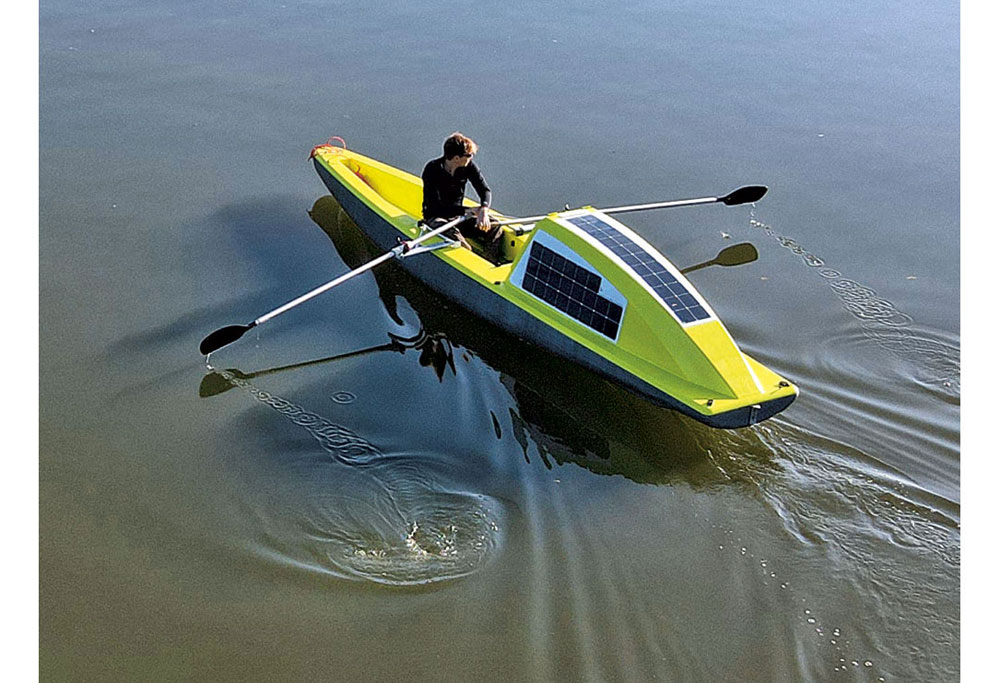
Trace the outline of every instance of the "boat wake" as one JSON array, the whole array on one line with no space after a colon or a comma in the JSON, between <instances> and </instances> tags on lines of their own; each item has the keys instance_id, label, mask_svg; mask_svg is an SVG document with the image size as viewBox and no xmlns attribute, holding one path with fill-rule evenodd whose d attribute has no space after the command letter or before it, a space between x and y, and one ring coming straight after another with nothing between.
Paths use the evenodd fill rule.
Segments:
<instances>
[{"instance_id":1,"label":"boat wake","mask_svg":"<svg viewBox=\"0 0 1000 683\"><path fill-rule=\"evenodd\" d=\"M446 490L433 475L433 462L417 462L416 456L385 453L356 433L290 401L266 391L227 370L212 370L308 433L331 458L309 464L307 482L295 482L295 516L286 507L266 521L266 546L260 552L285 563L344 578L394 586L418 586L456 579L477 572L487 565L501 546L502 505L488 496L471 492Z\"/></svg>"},{"instance_id":2,"label":"boat wake","mask_svg":"<svg viewBox=\"0 0 1000 683\"><path fill-rule=\"evenodd\" d=\"M870 668L871 672L890 673L912 680L917 673L928 680L948 680L958 673L946 668L953 658L954 635L959 629L957 602L960 578L960 520L958 505L914 486L865 455L779 420L737 434L722 434L724 454L764 448L767 458L712 458L723 474L735 484L746 486L780 521L780 528L811 558L812 570L828 576L821 584L799 585L784 578L780 562L769 561L761 575L793 595L800 611L800 637L827 651L828 658L835 671ZM913 669L909 672L887 671L877 652L910 652ZM860 628L844 627L842 613L860 615ZM818 604L836 606L837 610L817 608ZM740 553L753 555L744 542Z\"/></svg>"},{"instance_id":3,"label":"boat wake","mask_svg":"<svg viewBox=\"0 0 1000 683\"><path fill-rule=\"evenodd\" d=\"M814 270L827 284L839 299L844 309L859 321L866 338L881 348L922 369L917 373L949 396L957 399L960 394L960 353L957 345L936 339L914 328L914 318L901 310L892 302L878 295L875 290L845 276L838 270L829 266L823 258L807 250L795 240L780 234L771 226L755 219L752 210L749 221L750 228L762 231L782 246L801 258L803 263Z\"/></svg>"}]
</instances>

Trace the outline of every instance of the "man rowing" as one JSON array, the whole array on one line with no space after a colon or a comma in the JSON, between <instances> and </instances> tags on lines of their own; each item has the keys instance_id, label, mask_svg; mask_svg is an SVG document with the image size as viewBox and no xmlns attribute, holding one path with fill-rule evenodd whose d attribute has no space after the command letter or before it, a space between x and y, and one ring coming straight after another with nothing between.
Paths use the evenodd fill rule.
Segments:
<instances>
[{"instance_id":1,"label":"man rowing","mask_svg":"<svg viewBox=\"0 0 1000 683\"><path fill-rule=\"evenodd\" d=\"M500 251L501 225L491 225L488 211L491 200L491 191L478 167L472 160L479 147L472 139L456 131L443 142L443 156L427 162L422 173L423 189L422 220L431 230L463 214L469 217L448 232L448 236L457 241L464 247L471 250L471 246L465 237L474 237L483 240L487 258L495 262L499 261ZM463 206L466 185L469 181L479 195L480 205L477 209Z\"/></svg>"}]
</instances>

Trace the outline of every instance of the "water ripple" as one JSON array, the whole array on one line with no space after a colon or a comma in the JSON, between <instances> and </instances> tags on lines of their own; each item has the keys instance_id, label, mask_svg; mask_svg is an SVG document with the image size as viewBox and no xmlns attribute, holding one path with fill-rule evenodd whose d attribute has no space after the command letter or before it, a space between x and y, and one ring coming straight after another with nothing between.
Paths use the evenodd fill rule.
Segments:
<instances>
[{"instance_id":1,"label":"water ripple","mask_svg":"<svg viewBox=\"0 0 1000 683\"><path fill-rule=\"evenodd\" d=\"M482 569L498 551L502 541L503 506L493 498L478 493L445 489L432 475L427 460L401 454L387 454L356 433L286 399L263 390L227 370L213 370L311 435L332 460L310 465L306 482L295 481L294 505L267 516L271 526L259 554L291 566L302 567L344 578L394 586L420 586L461 578Z\"/></svg>"},{"instance_id":2,"label":"water ripple","mask_svg":"<svg viewBox=\"0 0 1000 683\"><path fill-rule=\"evenodd\" d=\"M805 609L806 627L813 629L819 642L828 644L838 671L846 671L851 666L869 667L882 665L875 652L920 652L920 661L914 665L932 680L948 680L955 672L948 669L959 628L958 596L960 576L960 526L958 505L920 488L859 452L783 422L776 420L744 432L725 435L724 452L755 452L762 446L771 456L764 458L740 457L714 460L732 482L745 483L780 521L788 536L804 546L831 570L831 587L842 580L852 587L839 595L858 595L862 629L852 633L842 626L831 632L815 609ZM805 606L822 587L801 587L783 583L780 588L796 592Z\"/></svg>"}]
</instances>

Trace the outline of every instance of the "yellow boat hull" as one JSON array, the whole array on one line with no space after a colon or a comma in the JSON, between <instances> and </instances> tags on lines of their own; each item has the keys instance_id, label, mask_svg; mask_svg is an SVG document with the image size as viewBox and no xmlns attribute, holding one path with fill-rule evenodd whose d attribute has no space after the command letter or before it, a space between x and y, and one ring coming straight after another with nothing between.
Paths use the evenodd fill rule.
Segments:
<instances>
[{"instance_id":1,"label":"yellow boat hull","mask_svg":"<svg viewBox=\"0 0 1000 683\"><path fill-rule=\"evenodd\" d=\"M531 226L504 227L503 255L507 261L499 266L465 248L448 246L402 260L402 265L441 294L520 337L578 363L665 407L670 407L713 427L734 428L755 424L785 409L799 393L792 383L740 351L729 332L696 290L664 256L655 251L625 226L593 208L554 213ZM350 150L324 145L313 150L313 162L322 180L350 217L382 250L418 236L423 189L420 178ZM598 224L641 253L681 295L664 295L665 287L654 288L622 259L622 255L579 226ZM558 278L569 299L537 282L538 268L545 269L550 280ZM558 259L565 272L553 275L540 258ZM585 277L600 280L600 287L587 290Z\"/></svg>"}]
</instances>

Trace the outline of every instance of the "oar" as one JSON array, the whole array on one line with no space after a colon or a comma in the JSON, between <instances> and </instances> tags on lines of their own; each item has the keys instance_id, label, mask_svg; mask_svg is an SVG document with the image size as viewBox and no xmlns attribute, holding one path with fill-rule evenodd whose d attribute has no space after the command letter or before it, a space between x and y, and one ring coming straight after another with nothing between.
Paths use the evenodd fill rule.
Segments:
<instances>
[{"instance_id":1,"label":"oar","mask_svg":"<svg viewBox=\"0 0 1000 683\"><path fill-rule=\"evenodd\" d=\"M764 196L768 190L767 186L753 185L739 188L722 197L712 197L667 201L644 204L630 205L600 209L600 211L607 214L699 205L720 202L730 206L756 202ZM509 218L498 222L499 226L517 223L529 223L538 221L546 218L548 214L523 218Z\"/></svg>"},{"instance_id":2,"label":"oar","mask_svg":"<svg viewBox=\"0 0 1000 683\"><path fill-rule=\"evenodd\" d=\"M238 340L248 331L332 288L395 257L403 255L417 245L445 232L466 218L466 216L460 216L435 229L407 242L402 243L393 249L365 264L328 282L263 315L246 325L230 325L216 330L202 340L199 347L201 353L207 355Z\"/></svg>"},{"instance_id":3,"label":"oar","mask_svg":"<svg viewBox=\"0 0 1000 683\"><path fill-rule=\"evenodd\" d=\"M680 271L683 275L699 269L714 265L725 266L736 266L741 265L755 261L758 257L758 253L753 244L747 242L733 245L722 250L714 259L692 266L686 268Z\"/></svg>"}]
</instances>

